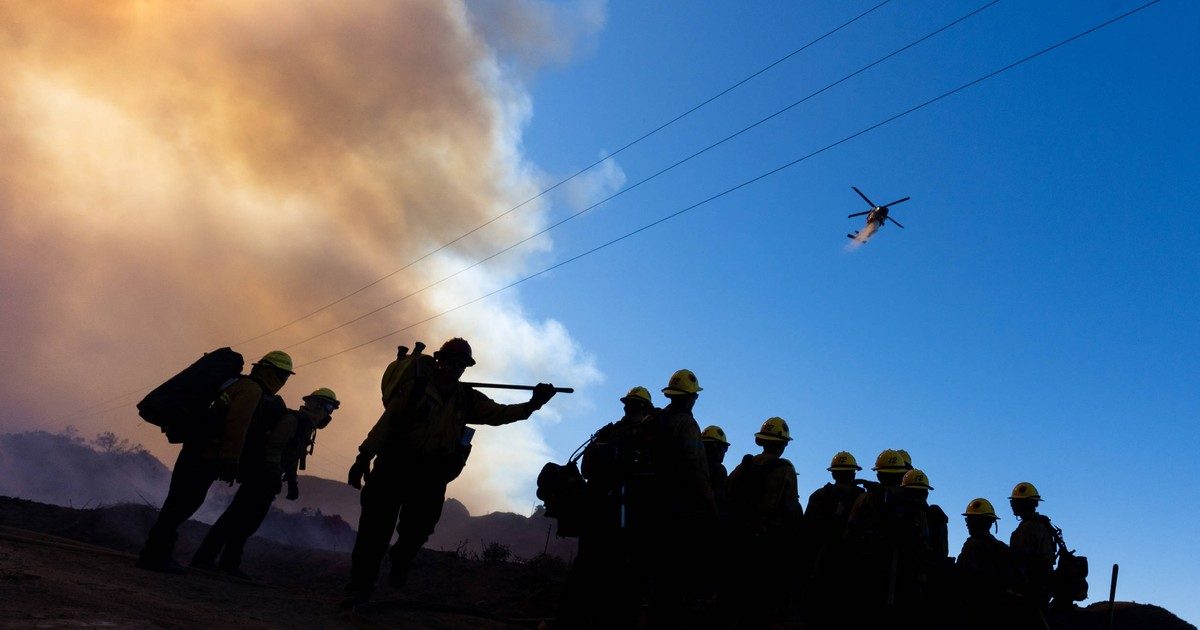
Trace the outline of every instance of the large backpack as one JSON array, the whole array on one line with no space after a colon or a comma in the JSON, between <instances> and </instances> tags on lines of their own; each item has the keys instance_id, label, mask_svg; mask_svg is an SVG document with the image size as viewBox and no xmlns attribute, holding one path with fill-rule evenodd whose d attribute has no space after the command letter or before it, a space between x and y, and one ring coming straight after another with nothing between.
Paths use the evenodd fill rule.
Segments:
<instances>
[{"instance_id":1,"label":"large backpack","mask_svg":"<svg viewBox=\"0 0 1200 630\"><path fill-rule=\"evenodd\" d=\"M1054 598L1066 601L1081 601L1087 598L1088 594L1087 576L1089 571L1088 560L1085 556L1076 555L1075 550L1069 550L1064 540L1061 529L1053 525L1047 517L1044 524L1051 529L1057 547L1058 561L1051 578L1051 593Z\"/></svg>"},{"instance_id":2,"label":"large backpack","mask_svg":"<svg viewBox=\"0 0 1200 630\"><path fill-rule=\"evenodd\" d=\"M433 356L421 354L426 345L416 341L412 354L408 352L408 347L398 346L397 358L388 365L381 380L381 391L382 401L385 408L392 399L400 390L403 383L423 377L427 377L434 372Z\"/></svg>"},{"instance_id":3,"label":"large backpack","mask_svg":"<svg viewBox=\"0 0 1200 630\"><path fill-rule=\"evenodd\" d=\"M207 353L183 370L154 389L137 404L138 413L144 420L159 427L171 443L181 443L201 425L210 407L226 384L239 376L244 366L243 357L227 346Z\"/></svg>"},{"instance_id":4,"label":"large backpack","mask_svg":"<svg viewBox=\"0 0 1200 630\"><path fill-rule=\"evenodd\" d=\"M763 502L766 480L769 474L778 468L788 464L787 460L780 458L773 459L763 463L756 463L752 455L746 454L739 465L730 476L727 497L728 511L735 528L750 534L762 533L756 530L764 524L759 520L762 515L755 513Z\"/></svg>"}]
</instances>

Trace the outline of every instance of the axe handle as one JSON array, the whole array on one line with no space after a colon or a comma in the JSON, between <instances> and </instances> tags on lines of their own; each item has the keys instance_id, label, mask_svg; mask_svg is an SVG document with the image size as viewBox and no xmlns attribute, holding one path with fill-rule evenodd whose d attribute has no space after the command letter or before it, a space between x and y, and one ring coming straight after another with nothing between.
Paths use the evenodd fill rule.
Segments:
<instances>
[{"instance_id":1,"label":"axe handle","mask_svg":"<svg viewBox=\"0 0 1200 630\"><path fill-rule=\"evenodd\" d=\"M461 382L462 385L478 388L485 388L502 389L517 390L532 391L535 386L525 385L488 383L471 382ZM557 393L574 393L575 389L571 388L555 387L554 390Z\"/></svg>"}]
</instances>

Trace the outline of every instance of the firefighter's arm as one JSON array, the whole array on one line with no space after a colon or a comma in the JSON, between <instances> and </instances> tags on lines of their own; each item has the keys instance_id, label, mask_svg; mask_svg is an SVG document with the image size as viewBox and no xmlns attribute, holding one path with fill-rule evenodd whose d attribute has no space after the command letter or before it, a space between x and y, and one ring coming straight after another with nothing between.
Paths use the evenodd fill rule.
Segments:
<instances>
[{"instance_id":1,"label":"firefighter's arm","mask_svg":"<svg viewBox=\"0 0 1200 630\"><path fill-rule=\"evenodd\" d=\"M467 423L494 426L507 424L529 418L537 408L531 402L512 404L503 404L497 403L485 395L473 389L468 388L466 396L468 413L466 419Z\"/></svg>"},{"instance_id":2,"label":"firefighter's arm","mask_svg":"<svg viewBox=\"0 0 1200 630\"><path fill-rule=\"evenodd\" d=\"M241 379L225 390L229 397L229 409L226 416L223 436L218 454L218 459L231 462L238 462L244 443L246 434L262 396L262 390L259 385L248 379Z\"/></svg>"}]
</instances>

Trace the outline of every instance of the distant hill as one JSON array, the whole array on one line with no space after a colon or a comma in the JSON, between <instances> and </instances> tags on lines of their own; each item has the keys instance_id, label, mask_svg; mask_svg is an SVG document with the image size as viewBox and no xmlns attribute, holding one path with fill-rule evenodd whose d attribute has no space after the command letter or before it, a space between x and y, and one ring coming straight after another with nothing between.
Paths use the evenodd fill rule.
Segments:
<instances>
[{"instance_id":1,"label":"distant hill","mask_svg":"<svg viewBox=\"0 0 1200 630\"><path fill-rule=\"evenodd\" d=\"M34 431L21 433L0 434L0 496L16 497L56 505L81 508L133 503L159 508L166 495L171 469L143 449L108 432L88 441L70 431L59 434ZM293 503L279 497L258 535L285 544L341 551L350 550L360 509L358 492L342 482L304 475L300 476L301 498ZM479 556L490 543L498 543L520 558L531 558L544 552L565 559L573 558L576 540L556 538L555 522L544 517L539 510L529 517L504 512L472 517L465 506L452 498L444 506L443 517L426 547ZM230 502L236 488L220 483L214 485L205 505L194 519L211 524Z\"/></svg>"}]
</instances>

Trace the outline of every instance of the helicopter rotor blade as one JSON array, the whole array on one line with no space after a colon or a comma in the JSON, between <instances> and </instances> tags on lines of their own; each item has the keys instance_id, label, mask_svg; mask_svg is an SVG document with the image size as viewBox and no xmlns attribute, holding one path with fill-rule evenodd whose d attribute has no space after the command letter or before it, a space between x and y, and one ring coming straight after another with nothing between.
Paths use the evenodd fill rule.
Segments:
<instances>
[{"instance_id":1,"label":"helicopter rotor blade","mask_svg":"<svg viewBox=\"0 0 1200 630\"><path fill-rule=\"evenodd\" d=\"M852 189L870 205L873 207L871 208L878 207L858 189L852 185Z\"/></svg>"},{"instance_id":2,"label":"helicopter rotor blade","mask_svg":"<svg viewBox=\"0 0 1200 630\"><path fill-rule=\"evenodd\" d=\"M893 218L889 216L888 219L889 220L900 228L904 228L905 227Z\"/></svg>"},{"instance_id":3,"label":"helicopter rotor blade","mask_svg":"<svg viewBox=\"0 0 1200 630\"><path fill-rule=\"evenodd\" d=\"M848 218L851 218L868 214L873 211L868 210L870 211L865 211L848 215Z\"/></svg>"},{"instance_id":4,"label":"helicopter rotor blade","mask_svg":"<svg viewBox=\"0 0 1200 630\"><path fill-rule=\"evenodd\" d=\"M911 197L907 197L888 203L881 207L890 207L890 206L898 204L911 199Z\"/></svg>"}]
</instances>

